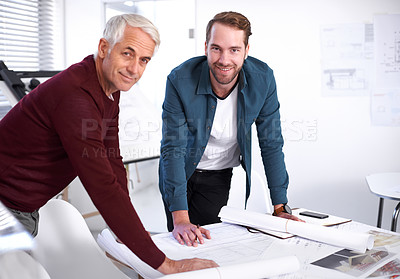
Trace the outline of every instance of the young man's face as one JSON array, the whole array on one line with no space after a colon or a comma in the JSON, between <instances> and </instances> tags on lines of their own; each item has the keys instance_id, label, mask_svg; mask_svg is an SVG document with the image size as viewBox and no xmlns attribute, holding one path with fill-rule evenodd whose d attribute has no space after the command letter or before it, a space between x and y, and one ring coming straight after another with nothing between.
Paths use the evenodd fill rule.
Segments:
<instances>
[{"instance_id":1,"label":"young man's face","mask_svg":"<svg viewBox=\"0 0 400 279\"><path fill-rule=\"evenodd\" d=\"M220 88L231 89L236 82L239 73L243 65L245 57L247 57L249 46L245 47L244 42L244 31L219 23L214 23L211 30L209 42L205 44L205 50L211 74L210 76L213 89Z\"/></svg>"},{"instance_id":2,"label":"young man's face","mask_svg":"<svg viewBox=\"0 0 400 279\"><path fill-rule=\"evenodd\" d=\"M123 91L127 91L139 80L143 73L154 52L155 47L155 43L150 36L139 28L135 28L127 25L125 29L123 37L121 41L116 43L109 53L110 46L105 39L101 39L99 45L99 51L98 55L103 59L101 70L102 81L101 82L103 89L107 95L119 90Z\"/></svg>"}]
</instances>

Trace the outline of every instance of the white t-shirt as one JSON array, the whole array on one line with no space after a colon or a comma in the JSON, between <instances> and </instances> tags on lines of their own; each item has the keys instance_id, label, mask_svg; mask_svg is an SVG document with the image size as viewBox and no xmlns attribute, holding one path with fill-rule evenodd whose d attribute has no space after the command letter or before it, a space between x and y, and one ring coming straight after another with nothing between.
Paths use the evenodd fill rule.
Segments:
<instances>
[{"instance_id":1,"label":"white t-shirt","mask_svg":"<svg viewBox=\"0 0 400 279\"><path fill-rule=\"evenodd\" d=\"M210 137L203 155L196 169L211 170L217 170L239 166L240 162L239 159L240 153L240 149L237 142L237 106L238 86L236 85L232 92L224 99L217 99L217 103L216 110L212 127Z\"/></svg>"}]
</instances>

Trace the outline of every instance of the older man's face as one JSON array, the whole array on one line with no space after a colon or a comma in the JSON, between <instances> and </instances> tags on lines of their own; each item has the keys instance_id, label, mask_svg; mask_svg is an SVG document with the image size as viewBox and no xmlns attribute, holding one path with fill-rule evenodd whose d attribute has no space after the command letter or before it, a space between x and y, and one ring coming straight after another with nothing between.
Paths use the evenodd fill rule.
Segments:
<instances>
[{"instance_id":1,"label":"older man's face","mask_svg":"<svg viewBox=\"0 0 400 279\"><path fill-rule=\"evenodd\" d=\"M99 55L103 60L101 72L102 79L101 83L104 91L108 95L118 90L127 91L139 80L143 73L154 52L155 47L155 43L150 36L141 29L132 27L127 24L122 40L114 45L110 52L107 46L102 50L106 50L102 53L100 50L101 41L99 47ZM103 39L105 44L109 43Z\"/></svg>"}]
</instances>

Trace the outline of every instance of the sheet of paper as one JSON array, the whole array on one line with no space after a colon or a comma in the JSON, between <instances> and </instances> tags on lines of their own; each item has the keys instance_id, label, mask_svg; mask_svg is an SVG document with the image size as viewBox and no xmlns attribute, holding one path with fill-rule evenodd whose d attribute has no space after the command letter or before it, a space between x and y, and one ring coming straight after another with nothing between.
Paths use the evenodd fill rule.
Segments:
<instances>
[{"instance_id":1,"label":"sheet of paper","mask_svg":"<svg viewBox=\"0 0 400 279\"><path fill-rule=\"evenodd\" d=\"M256 261L262 259L263 252L271 245L274 239L259 233L250 233L246 228L229 224L220 223L206 226L203 226L211 231L212 240L205 239L205 244L194 247L189 247L178 243L174 238L171 233L156 235L152 237L156 245L169 257L176 260L184 258L193 257L212 259L220 265L229 265L246 262Z\"/></svg>"},{"instance_id":2,"label":"sheet of paper","mask_svg":"<svg viewBox=\"0 0 400 279\"><path fill-rule=\"evenodd\" d=\"M222 221L256 228L273 230L282 232L286 232L309 239L329 244L362 252L373 247L374 240L374 236L366 233L360 233L349 231L345 232L334 228L322 226L290 220L255 212L224 206L218 214Z\"/></svg>"},{"instance_id":3,"label":"sheet of paper","mask_svg":"<svg viewBox=\"0 0 400 279\"><path fill-rule=\"evenodd\" d=\"M375 53L376 87L381 88L400 88L400 14L385 15L383 14L374 16L374 19Z\"/></svg>"},{"instance_id":4,"label":"sheet of paper","mask_svg":"<svg viewBox=\"0 0 400 279\"><path fill-rule=\"evenodd\" d=\"M158 234L152 237L155 243L169 258L177 260L185 258L204 258L213 260L219 264L221 268L213 269L197 273L191 273L189 278L215 278L243 278L243 274L246 274L246 278L261 278L294 272L299 269L300 265L297 257L288 255L264 259L265 252L274 240L274 239L263 234L257 233L249 233L247 229L236 225L220 223L207 226L204 227L209 229L212 235L212 239L206 241L206 243L195 247L190 247L179 244L173 237L171 233ZM143 262L124 245L115 241L114 237L107 228L98 237L98 242L101 248L105 250L115 258L126 265L130 266L144 278L159 278L161 274Z\"/></svg>"},{"instance_id":5,"label":"sheet of paper","mask_svg":"<svg viewBox=\"0 0 400 279\"><path fill-rule=\"evenodd\" d=\"M249 279L269 278L269 277L283 274L296 272L300 267L298 259L294 256L286 256L288 257L277 258L269 260L265 260L233 265L224 266L216 268L195 271L175 274L164 276L163 279L184 279L188 278L193 279L240 279L244 278Z\"/></svg>"},{"instance_id":6,"label":"sheet of paper","mask_svg":"<svg viewBox=\"0 0 400 279\"><path fill-rule=\"evenodd\" d=\"M371 121L373 125L378 126L400 126L400 88L374 88L373 92L371 95Z\"/></svg>"},{"instance_id":7,"label":"sheet of paper","mask_svg":"<svg viewBox=\"0 0 400 279\"><path fill-rule=\"evenodd\" d=\"M355 23L353 24L344 24L326 25L321 27L321 48L322 80L322 92L324 96L343 96L368 95L371 89L370 80L372 76L373 62L373 46L374 40L372 24Z\"/></svg>"},{"instance_id":8,"label":"sheet of paper","mask_svg":"<svg viewBox=\"0 0 400 279\"><path fill-rule=\"evenodd\" d=\"M400 276L400 260L397 258L393 260L384 265L380 268L375 271L371 274L368 276L371 278L395 278L399 276Z\"/></svg>"},{"instance_id":9,"label":"sheet of paper","mask_svg":"<svg viewBox=\"0 0 400 279\"><path fill-rule=\"evenodd\" d=\"M347 249L343 249L328 256L314 262L311 264L318 266L328 269L333 269L348 275L358 277L363 276L367 276L375 271L379 267L383 265L392 259L393 259L394 254L389 252L384 249L367 251L366 253L357 253L353 251Z\"/></svg>"},{"instance_id":10,"label":"sheet of paper","mask_svg":"<svg viewBox=\"0 0 400 279\"><path fill-rule=\"evenodd\" d=\"M374 16L375 56L375 86L371 95L371 120L373 125L382 126L400 126L400 14L382 14Z\"/></svg>"},{"instance_id":11,"label":"sheet of paper","mask_svg":"<svg viewBox=\"0 0 400 279\"><path fill-rule=\"evenodd\" d=\"M375 247L394 246L399 246L400 244L400 234L396 233L379 231L379 230L374 228L367 233L369 233L375 236L374 248Z\"/></svg>"}]
</instances>

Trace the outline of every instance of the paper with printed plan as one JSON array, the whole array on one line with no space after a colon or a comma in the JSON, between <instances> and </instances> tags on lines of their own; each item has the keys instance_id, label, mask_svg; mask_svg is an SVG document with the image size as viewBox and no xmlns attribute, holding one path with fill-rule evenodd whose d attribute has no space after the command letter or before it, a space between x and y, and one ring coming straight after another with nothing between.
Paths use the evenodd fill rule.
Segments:
<instances>
[{"instance_id":1,"label":"paper with printed plan","mask_svg":"<svg viewBox=\"0 0 400 279\"><path fill-rule=\"evenodd\" d=\"M374 236L366 233L362 233L338 230L333 228L301 222L291 220L251 211L225 206L220 211L219 216L223 222L237 224L258 229L265 229L293 234L298 236L336 246L353 250L364 253L368 249L372 249L374 242Z\"/></svg>"},{"instance_id":2,"label":"paper with printed plan","mask_svg":"<svg viewBox=\"0 0 400 279\"><path fill-rule=\"evenodd\" d=\"M206 239L204 244L197 247L189 247L178 243L174 238L171 233L165 233L152 236L153 240L159 249L163 251L167 257L176 260L187 258L202 258L214 260L220 267L206 270L179 274L167 276L164 278L182 278L180 276L184 276L183 278L228 278L226 279L242 278L245 273L247 278L262 278L295 272L300 268L300 264L296 256L285 256L269 259L265 259L265 252L272 243L274 239L262 234L250 234L246 228L230 224L222 223L210 225L204 227L210 230L213 239ZM124 245L117 242L109 230L105 229L98 237L98 242L101 247L117 260L131 267L144 278L159 278L163 275L143 262Z\"/></svg>"}]
</instances>

